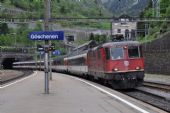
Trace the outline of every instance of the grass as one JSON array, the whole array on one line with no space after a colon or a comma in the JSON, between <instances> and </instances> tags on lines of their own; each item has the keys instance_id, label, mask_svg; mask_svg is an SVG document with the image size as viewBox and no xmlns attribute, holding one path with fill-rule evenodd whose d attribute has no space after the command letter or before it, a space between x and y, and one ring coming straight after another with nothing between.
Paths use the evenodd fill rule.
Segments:
<instances>
[{"instance_id":1,"label":"grass","mask_svg":"<svg viewBox=\"0 0 170 113\"><path fill-rule=\"evenodd\" d=\"M149 35L145 37L139 37L138 40L140 43L144 43L151 42L160 38L161 38L170 33L170 31L167 32L163 34L159 34L158 32L153 34L154 35Z\"/></svg>"}]
</instances>

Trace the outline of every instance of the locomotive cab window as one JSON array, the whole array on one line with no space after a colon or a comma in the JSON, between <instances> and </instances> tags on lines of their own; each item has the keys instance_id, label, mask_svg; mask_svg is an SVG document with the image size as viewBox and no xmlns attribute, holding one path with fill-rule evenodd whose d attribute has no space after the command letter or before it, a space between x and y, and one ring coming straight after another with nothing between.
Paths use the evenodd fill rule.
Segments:
<instances>
[{"instance_id":1,"label":"locomotive cab window","mask_svg":"<svg viewBox=\"0 0 170 113\"><path fill-rule=\"evenodd\" d=\"M129 58L139 58L140 57L139 48L138 46L129 46L128 48L128 52Z\"/></svg>"},{"instance_id":2,"label":"locomotive cab window","mask_svg":"<svg viewBox=\"0 0 170 113\"><path fill-rule=\"evenodd\" d=\"M123 59L123 48L111 48L111 56L112 60L119 59Z\"/></svg>"},{"instance_id":3,"label":"locomotive cab window","mask_svg":"<svg viewBox=\"0 0 170 113\"><path fill-rule=\"evenodd\" d=\"M105 48L106 58L108 61L110 58L110 49L109 48Z\"/></svg>"}]
</instances>

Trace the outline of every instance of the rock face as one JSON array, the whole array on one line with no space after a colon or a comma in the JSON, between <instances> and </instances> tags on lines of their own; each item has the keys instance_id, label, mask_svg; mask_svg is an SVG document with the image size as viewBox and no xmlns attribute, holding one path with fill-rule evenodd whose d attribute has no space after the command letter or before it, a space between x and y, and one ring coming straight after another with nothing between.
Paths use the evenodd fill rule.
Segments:
<instances>
[{"instance_id":1,"label":"rock face","mask_svg":"<svg viewBox=\"0 0 170 113\"><path fill-rule=\"evenodd\" d=\"M146 8L148 4L148 0L100 0L102 4L103 4L105 8L109 10L109 11L113 13L114 16L120 16L126 14L134 17L139 16L140 12Z\"/></svg>"}]
</instances>

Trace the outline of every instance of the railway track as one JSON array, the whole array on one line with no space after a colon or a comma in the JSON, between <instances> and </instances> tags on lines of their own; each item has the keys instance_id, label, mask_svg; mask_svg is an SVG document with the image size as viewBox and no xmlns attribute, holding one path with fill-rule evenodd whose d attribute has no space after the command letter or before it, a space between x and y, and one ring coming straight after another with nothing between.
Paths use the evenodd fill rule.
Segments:
<instances>
[{"instance_id":1,"label":"railway track","mask_svg":"<svg viewBox=\"0 0 170 113\"><path fill-rule=\"evenodd\" d=\"M143 86L152 88L160 90L167 92L170 92L170 84L157 82L145 81L143 84Z\"/></svg>"},{"instance_id":2,"label":"railway track","mask_svg":"<svg viewBox=\"0 0 170 113\"><path fill-rule=\"evenodd\" d=\"M3 85L16 80L30 75L34 72L30 70L21 70L23 71L19 70L24 74L20 74L15 76L11 75L13 76L5 76L4 74L4 77L0 78L0 85Z\"/></svg>"},{"instance_id":3,"label":"railway track","mask_svg":"<svg viewBox=\"0 0 170 113\"><path fill-rule=\"evenodd\" d=\"M160 83L153 82L149 81L145 81L147 82L144 82L142 87L138 87L138 88L132 90L120 91L120 92L125 94L129 96L142 101L149 104L161 109L165 111L170 112L170 84Z\"/></svg>"}]
</instances>

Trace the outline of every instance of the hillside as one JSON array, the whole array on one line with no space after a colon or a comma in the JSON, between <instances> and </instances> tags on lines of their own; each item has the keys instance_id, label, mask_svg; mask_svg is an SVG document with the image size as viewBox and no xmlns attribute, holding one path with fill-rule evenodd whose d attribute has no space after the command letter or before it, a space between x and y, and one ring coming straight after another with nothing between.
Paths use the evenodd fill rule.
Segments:
<instances>
[{"instance_id":1,"label":"hillside","mask_svg":"<svg viewBox=\"0 0 170 113\"><path fill-rule=\"evenodd\" d=\"M113 15L118 17L119 16L126 14L133 17L138 17L140 14L145 8L148 4L148 0L101 0L101 2L107 10L108 9L111 13L112 11Z\"/></svg>"},{"instance_id":2,"label":"hillside","mask_svg":"<svg viewBox=\"0 0 170 113\"><path fill-rule=\"evenodd\" d=\"M126 14L134 17L139 16L140 12L144 10L148 3L148 0L51 0L52 14L52 16L53 18L58 17L105 17L120 16L124 14ZM27 14L22 14L22 16L32 18L36 18L43 17L43 0L0 0L2 4L2 5L13 6L17 8L19 8L25 11L27 11Z\"/></svg>"},{"instance_id":3,"label":"hillside","mask_svg":"<svg viewBox=\"0 0 170 113\"><path fill-rule=\"evenodd\" d=\"M170 17L170 6L169 3L170 5L170 0L159 0L160 4L160 17ZM157 12L155 12L153 16L152 2L149 2L148 8L147 6L144 11L143 10L143 14L142 12L140 16L143 17L154 17L157 15L155 13Z\"/></svg>"},{"instance_id":4,"label":"hillside","mask_svg":"<svg viewBox=\"0 0 170 113\"><path fill-rule=\"evenodd\" d=\"M110 17L113 15L103 7L95 0L51 0L51 8L52 18L61 17L72 17L76 18L85 17ZM42 0L0 0L0 4L3 8L0 12L0 18L35 18L40 19L38 18L43 18L43 4ZM41 22L37 22L36 28L32 29L28 29L28 25L26 24L19 24L15 29L13 28L9 28L7 24L5 23L0 23L0 45L3 46L15 46L14 42L14 38L16 40L17 44L17 46L30 46L35 45L35 41L30 41L27 37L28 32L32 31L33 30L37 30L35 31L41 30ZM72 29L75 27L79 26L89 28L89 27L96 28L105 29L103 28L109 29L110 27L110 22L108 23L103 21L99 22L96 20L92 22L88 22L88 20L84 20L80 21L60 21L53 24L59 24L63 27L69 27ZM42 42L38 42L36 43L40 43ZM55 44L58 45L60 44Z\"/></svg>"},{"instance_id":5,"label":"hillside","mask_svg":"<svg viewBox=\"0 0 170 113\"><path fill-rule=\"evenodd\" d=\"M95 1L97 0L51 0L51 6L52 18L59 17L100 17L100 16L104 17L108 17L112 15L112 14L99 4ZM30 18L42 18L43 16L43 0L1 0L2 6L14 6L14 7L22 9L23 11L27 11L27 14L20 15L22 16Z\"/></svg>"},{"instance_id":6,"label":"hillside","mask_svg":"<svg viewBox=\"0 0 170 113\"><path fill-rule=\"evenodd\" d=\"M170 32L170 22L166 21L162 22L150 22L149 25L150 23L149 35L147 37L148 40L147 41L153 40L159 37L160 37L168 32ZM159 18L169 18L170 16L170 0L159 0L160 2L160 14ZM144 11L141 13L140 17L143 18L156 18L156 10L153 14L152 3L151 1L148 6L149 7L146 7ZM144 36L143 38L140 39L143 40L144 40Z\"/></svg>"},{"instance_id":7,"label":"hillside","mask_svg":"<svg viewBox=\"0 0 170 113\"><path fill-rule=\"evenodd\" d=\"M53 13L54 13L53 16L54 17L62 16L67 17L101 17L99 16L106 17L111 16L111 13L110 13L104 8L94 0L59 0L61 2L57 2L59 1L57 0L55 1L54 2L52 6L54 8L52 9ZM55 14L54 12L56 11L56 15L54 15Z\"/></svg>"},{"instance_id":8,"label":"hillside","mask_svg":"<svg viewBox=\"0 0 170 113\"><path fill-rule=\"evenodd\" d=\"M90 17L92 18L97 17L111 17L116 14L116 13L121 14L132 11L138 11L137 9L139 8L138 5L141 4L140 6L144 6L145 2L141 2L146 0L135 0L83 0L51 0L51 12L52 18L61 17L77 17L75 18ZM14 9L16 12L19 11L19 13L14 14L9 14L3 10L1 10L0 17L3 18L43 18L43 9L44 5L43 0L0 0L1 6L3 6L5 10L8 9L6 10ZM0 28L5 28L2 26L6 26L6 30L0 29L4 32L1 32L0 38L1 42L0 40L1 45L13 45L13 42L10 40L11 36L16 38L20 45L24 45L26 44L31 45L34 43L26 39L22 39L22 37L27 37L28 32L32 30L33 29L28 29L28 25L21 25L16 29L12 29L7 27L9 26L2 24L1 23ZM69 27L72 29L75 27L79 26L88 28L109 29L110 29L110 21L107 22L102 20L96 20L92 21L86 20L81 20L77 21L60 21L53 24L59 24L63 27ZM40 30L41 28L41 23L38 23L37 28L34 29L36 30ZM16 35L11 35L14 34Z\"/></svg>"}]
</instances>

